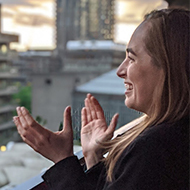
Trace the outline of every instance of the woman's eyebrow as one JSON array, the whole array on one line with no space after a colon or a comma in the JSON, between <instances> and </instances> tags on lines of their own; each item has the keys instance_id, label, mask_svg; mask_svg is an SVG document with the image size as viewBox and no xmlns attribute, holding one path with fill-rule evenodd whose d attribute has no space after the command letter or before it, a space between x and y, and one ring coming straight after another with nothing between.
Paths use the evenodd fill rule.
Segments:
<instances>
[{"instance_id":1,"label":"woman's eyebrow","mask_svg":"<svg viewBox=\"0 0 190 190\"><path fill-rule=\"evenodd\" d=\"M129 53L129 52L136 56L137 56L135 52L134 52L132 48L126 48L127 53Z\"/></svg>"}]
</instances>

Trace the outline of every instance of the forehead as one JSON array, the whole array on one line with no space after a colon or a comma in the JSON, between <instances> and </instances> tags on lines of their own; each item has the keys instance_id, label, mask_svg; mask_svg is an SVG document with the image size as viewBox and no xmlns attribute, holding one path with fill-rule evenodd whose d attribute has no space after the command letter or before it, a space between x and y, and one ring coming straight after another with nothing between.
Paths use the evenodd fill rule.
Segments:
<instances>
[{"instance_id":1,"label":"forehead","mask_svg":"<svg viewBox=\"0 0 190 190\"><path fill-rule=\"evenodd\" d=\"M148 36L148 31L150 28L150 23L146 22L142 22L136 29L133 34L130 40L127 48L130 48L137 52L140 51L144 50L145 46L145 38L147 34Z\"/></svg>"}]
</instances>

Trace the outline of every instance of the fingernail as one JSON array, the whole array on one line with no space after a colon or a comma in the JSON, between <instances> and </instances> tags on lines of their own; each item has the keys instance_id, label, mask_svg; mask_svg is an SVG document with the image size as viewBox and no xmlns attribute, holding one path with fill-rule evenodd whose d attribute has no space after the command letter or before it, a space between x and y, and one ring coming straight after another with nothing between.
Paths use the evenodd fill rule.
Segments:
<instances>
[{"instance_id":1,"label":"fingernail","mask_svg":"<svg viewBox=\"0 0 190 190\"><path fill-rule=\"evenodd\" d=\"M13 122L15 122L17 120L18 116L14 116L13 118Z\"/></svg>"}]
</instances>

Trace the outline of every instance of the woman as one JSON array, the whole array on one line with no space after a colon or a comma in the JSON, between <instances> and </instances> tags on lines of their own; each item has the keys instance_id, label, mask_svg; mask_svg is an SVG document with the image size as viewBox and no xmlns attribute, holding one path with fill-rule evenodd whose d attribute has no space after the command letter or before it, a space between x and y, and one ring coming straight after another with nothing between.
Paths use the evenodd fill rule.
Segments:
<instances>
[{"instance_id":1,"label":"woman","mask_svg":"<svg viewBox=\"0 0 190 190\"><path fill-rule=\"evenodd\" d=\"M118 114L114 115L108 128L103 113L103 111L98 102L92 95L88 94L85 100L85 106L82 110L82 119L81 140L87 171L84 172L77 159L73 154L72 129L70 112L71 108L67 107L64 113L64 127L63 131L53 133L37 124L25 108L17 108L18 117L14 117L15 124L23 140L35 150L49 159L55 162L55 165L46 172L43 177L48 189L61 189L94 190L114 190L118 189L137 190L185 190L189 189L188 183L189 179L189 107L190 103L189 80L189 33L190 15L189 11L177 9L167 9L151 12L134 32L126 50L126 57L122 64L118 68L117 75L123 79L126 90L125 93L125 105L130 108L143 112L144 114L142 121L119 137L111 140L117 122ZM108 151L108 155L104 159L103 154Z\"/></svg>"}]
</instances>

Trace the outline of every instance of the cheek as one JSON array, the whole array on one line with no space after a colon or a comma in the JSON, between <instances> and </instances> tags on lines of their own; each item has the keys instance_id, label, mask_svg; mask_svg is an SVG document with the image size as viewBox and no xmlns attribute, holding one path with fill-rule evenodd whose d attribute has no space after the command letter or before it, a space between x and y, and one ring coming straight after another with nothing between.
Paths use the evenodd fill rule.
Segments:
<instances>
[{"instance_id":1,"label":"cheek","mask_svg":"<svg viewBox=\"0 0 190 190\"><path fill-rule=\"evenodd\" d=\"M128 70L128 77L131 82L132 82L133 86L134 89L133 94L134 97L137 102L145 102L150 101L153 92L155 88L158 84L157 80L159 80L159 78L156 72L151 71L147 69L142 68L136 65L131 65Z\"/></svg>"},{"instance_id":2,"label":"cheek","mask_svg":"<svg viewBox=\"0 0 190 190\"><path fill-rule=\"evenodd\" d=\"M140 74L138 70L138 67L134 64L132 64L128 66L127 73L127 77L133 84L133 82L138 80L138 75Z\"/></svg>"},{"instance_id":3,"label":"cheek","mask_svg":"<svg viewBox=\"0 0 190 190\"><path fill-rule=\"evenodd\" d=\"M135 90L140 90L142 87L142 90L144 85L145 87L146 82L146 74L148 74L144 71L143 70L143 69L136 64L133 64L129 66L128 69L127 77L132 83Z\"/></svg>"},{"instance_id":4,"label":"cheek","mask_svg":"<svg viewBox=\"0 0 190 190\"><path fill-rule=\"evenodd\" d=\"M134 89L135 87L134 94L137 102L142 104L148 107L149 106L150 106L153 100L153 98L160 96L161 96L158 92L158 89L160 89L159 91L160 93L161 87L162 89L162 85L164 78L162 72L159 70L153 70L149 72L141 72L141 75L139 72L138 78L139 76L139 80L134 83Z\"/></svg>"}]
</instances>

